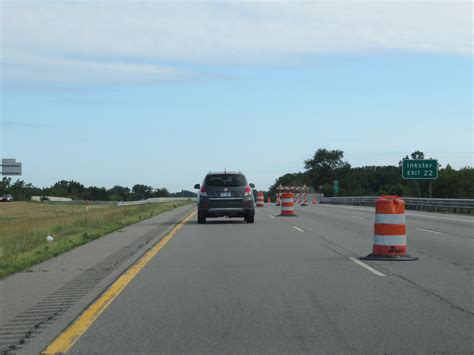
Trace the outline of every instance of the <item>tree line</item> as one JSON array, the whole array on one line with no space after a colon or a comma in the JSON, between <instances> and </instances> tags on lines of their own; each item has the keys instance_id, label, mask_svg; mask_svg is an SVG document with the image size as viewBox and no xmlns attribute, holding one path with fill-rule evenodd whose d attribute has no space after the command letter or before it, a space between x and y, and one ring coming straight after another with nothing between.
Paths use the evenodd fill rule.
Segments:
<instances>
[{"instance_id":1,"label":"tree line","mask_svg":"<svg viewBox=\"0 0 474 355\"><path fill-rule=\"evenodd\" d=\"M429 180L402 180L402 159L425 159L424 152L416 151L400 160L399 165L352 167L350 163L343 160L345 153L341 150L329 150L321 148L314 153L313 157L304 161L304 172L288 173L279 177L269 189L270 195L275 195L278 191L278 185L306 185L312 187L316 192L320 192L329 197L335 195L333 186L334 180L338 180L339 184L338 196L371 196L385 194L390 194L408 197L429 197ZM432 198L474 198L474 168L466 167L456 170L448 164L444 167L439 166L438 179L432 181Z\"/></svg>"},{"instance_id":2,"label":"tree line","mask_svg":"<svg viewBox=\"0 0 474 355\"><path fill-rule=\"evenodd\" d=\"M50 196L71 198L75 200L108 201L132 201L158 197L196 197L194 192L183 190L179 192L170 193L167 188L156 188L142 184L136 184L131 188L117 185L109 189L103 187L91 186L87 187L80 183L75 181L71 181L61 180L49 187L43 188L36 187L31 184L19 179L13 182L10 177L4 177L0 182L0 195L7 194L13 195L15 200L30 200L32 196Z\"/></svg>"}]
</instances>

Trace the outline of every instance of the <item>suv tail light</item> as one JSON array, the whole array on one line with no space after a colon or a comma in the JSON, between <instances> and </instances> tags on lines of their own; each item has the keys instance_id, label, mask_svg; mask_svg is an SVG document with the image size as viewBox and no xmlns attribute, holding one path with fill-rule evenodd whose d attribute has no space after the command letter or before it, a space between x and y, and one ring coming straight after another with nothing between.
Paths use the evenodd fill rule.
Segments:
<instances>
[{"instance_id":1,"label":"suv tail light","mask_svg":"<svg viewBox=\"0 0 474 355\"><path fill-rule=\"evenodd\" d=\"M200 190L201 197L202 196L206 196L207 198L207 192L205 186L202 186Z\"/></svg>"},{"instance_id":2,"label":"suv tail light","mask_svg":"<svg viewBox=\"0 0 474 355\"><path fill-rule=\"evenodd\" d=\"M245 188L244 195L245 197L252 196L252 190L250 186L248 184Z\"/></svg>"}]
</instances>

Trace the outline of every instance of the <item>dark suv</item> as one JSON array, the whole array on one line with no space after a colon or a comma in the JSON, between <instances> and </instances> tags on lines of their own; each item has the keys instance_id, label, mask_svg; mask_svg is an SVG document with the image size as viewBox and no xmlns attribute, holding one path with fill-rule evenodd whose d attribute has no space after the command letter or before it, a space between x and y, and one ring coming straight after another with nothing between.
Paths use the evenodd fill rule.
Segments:
<instances>
[{"instance_id":1,"label":"dark suv","mask_svg":"<svg viewBox=\"0 0 474 355\"><path fill-rule=\"evenodd\" d=\"M196 184L194 188L199 189L198 198L198 223L201 224L205 223L207 217L243 217L247 223L254 223L254 217L255 213L254 204L254 199L251 188L255 188L254 184L248 184L244 175L239 172L217 172L207 174L202 185Z\"/></svg>"}]
</instances>

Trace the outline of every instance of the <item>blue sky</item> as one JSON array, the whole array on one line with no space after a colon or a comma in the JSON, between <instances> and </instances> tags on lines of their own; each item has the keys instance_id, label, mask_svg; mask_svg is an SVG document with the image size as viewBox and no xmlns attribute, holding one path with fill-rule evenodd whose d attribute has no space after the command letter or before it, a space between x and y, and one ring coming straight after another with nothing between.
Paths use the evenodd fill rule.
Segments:
<instances>
[{"instance_id":1,"label":"blue sky","mask_svg":"<svg viewBox=\"0 0 474 355\"><path fill-rule=\"evenodd\" d=\"M472 82L471 3L368 3L346 2L284 3L174 3L129 1L121 3L101 2L7 2L2 4L2 62L1 157L15 157L23 163L25 180L39 186L47 186L61 179L73 179L88 185L107 186L142 183L173 190L190 189L210 170L241 170L263 190L283 173L301 171L304 163L320 147L345 150L345 159L354 166L397 164L402 157L418 149L446 164L458 167L473 165Z\"/></svg>"}]
</instances>

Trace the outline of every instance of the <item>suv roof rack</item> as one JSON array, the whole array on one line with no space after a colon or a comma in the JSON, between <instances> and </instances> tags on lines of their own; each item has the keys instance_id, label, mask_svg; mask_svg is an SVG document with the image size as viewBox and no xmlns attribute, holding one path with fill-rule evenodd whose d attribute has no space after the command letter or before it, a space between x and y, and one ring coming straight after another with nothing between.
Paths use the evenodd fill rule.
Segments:
<instances>
[{"instance_id":1,"label":"suv roof rack","mask_svg":"<svg viewBox=\"0 0 474 355\"><path fill-rule=\"evenodd\" d=\"M245 175L240 171L229 171L226 170L222 171L209 171L207 175L222 174L236 174Z\"/></svg>"}]
</instances>

